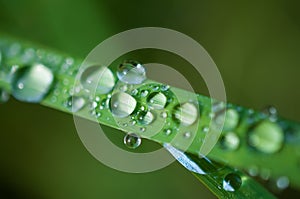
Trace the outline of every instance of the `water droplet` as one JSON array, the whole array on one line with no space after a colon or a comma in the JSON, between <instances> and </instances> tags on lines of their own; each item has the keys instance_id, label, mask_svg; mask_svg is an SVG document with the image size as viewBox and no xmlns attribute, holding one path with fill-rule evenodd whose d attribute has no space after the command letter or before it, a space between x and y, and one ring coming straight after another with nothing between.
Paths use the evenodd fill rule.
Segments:
<instances>
[{"instance_id":1,"label":"water droplet","mask_svg":"<svg viewBox=\"0 0 300 199\"><path fill-rule=\"evenodd\" d=\"M191 137L191 133L189 132L185 132L183 135L183 137L187 139Z\"/></svg>"},{"instance_id":2,"label":"water droplet","mask_svg":"<svg viewBox=\"0 0 300 199\"><path fill-rule=\"evenodd\" d=\"M163 111L164 112L161 112L160 116L163 118L167 118L168 115L167 112Z\"/></svg>"},{"instance_id":3,"label":"water droplet","mask_svg":"<svg viewBox=\"0 0 300 199\"><path fill-rule=\"evenodd\" d=\"M268 107L264 108L263 112L267 115L269 116L270 121L275 122L277 119L278 118L277 113L277 109L273 106L266 106Z\"/></svg>"},{"instance_id":4,"label":"water droplet","mask_svg":"<svg viewBox=\"0 0 300 199\"><path fill-rule=\"evenodd\" d=\"M148 111L147 112L143 111L140 111L137 115L137 120L140 124L147 125L153 122L154 118L154 114L153 116L152 112Z\"/></svg>"},{"instance_id":5,"label":"water droplet","mask_svg":"<svg viewBox=\"0 0 300 199\"><path fill-rule=\"evenodd\" d=\"M163 109L165 106L167 102L167 97L162 93L158 92L154 92L149 95L148 100L147 98L148 105L154 109Z\"/></svg>"},{"instance_id":6,"label":"water droplet","mask_svg":"<svg viewBox=\"0 0 300 199\"><path fill-rule=\"evenodd\" d=\"M269 169L261 169L260 173L260 177L264 180L268 180L270 177L271 173Z\"/></svg>"},{"instance_id":7,"label":"water droplet","mask_svg":"<svg viewBox=\"0 0 300 199\"><path fill-rule=\"evenodd\" d=\"M4 103L8 101L10 96L8 92L3 89L0 88L0 103Z\"/></svg>"},{"instance_id":8,"label":"water droplet","mask_svg":"<svg viewBox=\"0 0 300 199\"><path fill-rule=\"evenodd\" d=\"M237 190L241 187L242 183L242 179L241 178L238 174L234 173L231 173L226 175L223 181L223 189L227 191L233 192Z\"/></svg>"},{"instance_id":9,"label":"water droplet","mask_svg":"<svg viewBox=\"0 0 300 199\"><path fill-rule=\"evenodd\" d=\"M209 131L209 127L205 126L202 128L202 130L204 133L208 133Z\"/></svg>"},{"instance_id":10,"label":"water droplet","mask_svg":"<svg viewBox=\"0 0 300 199\"><path fill-rule=\"evenodd\" d=\"M171 134L172 132L172 130L170 129L165 129L164 132L166 136L167 134L167 136Z\"/></svg>"},{"instance_id":11,"label":"water droplet","mask_svg":"<svg viewBox=\"0 0 300 199\"><path fill-rule=\"evenodd\" d=\"M235 150L239 147L240 143L240 139L239 138L236 134L237 133L231 132L229 132L225 134L221 139L221 146L226 149L231 150Z\"/></svg>"},{"instance_id":12,"label":"water droplet","mask_svg":"<svg viewBox=\"0 0 300 199\"><path fill-rule=\"evenodd\" d=\"M142 90L141 93L141 97L146 97L149 93L149 91L147 90Z\"/></svg>"},{"instance_id":13,"label":"water droplet","mask_svg":"<svg viewBox=\"0 0 300 199\"><path fill-rule=\"evenodd\" d=\"M266 153L274 153L280 150L282 147L284 140L284 135L283 131L280 127L280 126L275 123L273 123L269 121L264 121L259 124L251 131L250 132L248 138L248 143L253 147L259 151Z\"/></svg>"},{"instance_id":14,"label":"water droplet","mask_svg":"<svg viewBox=\"0 0 300 199\"><path fill-rule=\"evenodd\" d=\"M77 112L82 109L85 105L86 104L86 100L82 97L76 96L71 96L71 98L70 96L66 102L66 105L69 109L71 112Z\"/></svg>"},{"instance_id":15,"label":"water droplet","mask_svg":"<svg viewBox=\"0 0 300 199\"><path fill-rule=\"evenodd\" d=\"M170 86L168 85L162 85L161 87L161 91L165 91L169 90Z\"/></svg>"},{"instance_id":16,"label":"water droplet","mask_svg":"<svg viewBox=\"0 0 300 199\"><path fill-rule=\"evenodd\" d=\"M279 177L276 182L277 187L282 190L287 188L289 185L289 181L288 177L284 176L280 177Z\"/></svg>"},{"instance_id":17,"label":"water droplet","mask_svg":"<svg viewBox=\"0 0 300 199\"><path fill-rule=\"evenodd\" d=\"M252 176L257 176L259 174L259 170L257 166L252 166L248 169L248 173Z\"/></svg>"},{"instance_id":18,"label":"water droplet","mask_svg":"<svg viewBox=\"0 0 300 199\"><path fill-rule=\"evenodd\" d=\"M109 68L101 66L92 66L87 68L86 68L81 75L80 80L81 83L84 88L91 92L93 92L96 90L97 93L101 94L105 94L111 91L113 88L115 84L115 79L113 74Z\"/></svg>"},{"instance_id":19,"label":"water droplet","mask_svg":"<svg viewBox=\"0 0 300 199\"><path fill-rule=\"evenodd\" d=\"M135 109L137 103L135 99L130 95L126 93L122 92L117 92L119 93L115 93L111 98L110 105L111 110L113 115L117 117L122 118L129 116Z\"/></svg>"},{"instance_id":20,"label":"water droplet","mask_svg":"<svg viewBox=\"0 0 300 199\"><path fill-rule=\"evenodd\" d=\"M140 146L141 144L141 138L137 135L133 133L127 133L129 134L125 134L127 135L125 136L123 141L125 145L129 148L134 149Z\"/></svg>"},{"instance_id":21,"label":"water droplet","mask_svg":"<svg viewBox=\"0 0 300 199\"><path fill-rule=\"evenodd\" d=\"M173 115L175 119L179 121L180 122L185 126L188 126L193 124L198 118L198 111L195 105L191 103L187 102L180 105L177 105L174 109Z\"/></svg>"},{"instance_id":22,"label":"water droplet","mask_svg":"<svg viewBox=\"0 0 300 199\"><path fill-rule=\"evenodd\" d=\"M137 89L133 89L131 92L131 96L132 95L134 96L138 94L138 90Z\"/></svg>"},{"instance_id":23,"label":"water droplet","mask_svg":"<svg viewBox=\"0 0 300 199\"><path fill-rule=\"evenodd\" d=\"M146 128L145 127L141 127L140 130L141 132L145 132L146 130Z\"/></svg>"},{"instance_id":24,"label":"water droplet","mask_svg":"<svg viewBox=\"0 0 300 199\"><path fill-rule=\"evenodd\" d=\"M12 95L17 99L21 101L29 102L34 103L40 102L46 95L49 91L53 82L54 77L52 71L45 66L41 64L34 64L34 65L26 67L21 68L17 70L14 76L12 84Z\"/></svg>"},{"instance_id":25,"label":"water droplet","mask_svg":"<svg viewBox=\"0 0 300 199\"><path fill-rule=\"evenodd\" d=\"M118 68L117 75L119 80L126 83L131 84L140 84L146 80L146 71L143 65L135 61L124 61Z\"/></svg>"},{"instance_id":26,"label":"water droplet","mask_svg":"<svg viewBox=\"0 0 300 199\"><path fill-rule=\"evenodd\" d=\"M239 120L239 116L238 112L234 109L227 109L226 111L224 110L221 111L215 115L214 120L215 124L220 125L220 126L223 125L223 131L227 131L235 129L237 127Z\"/></svg>"}]
</instances>

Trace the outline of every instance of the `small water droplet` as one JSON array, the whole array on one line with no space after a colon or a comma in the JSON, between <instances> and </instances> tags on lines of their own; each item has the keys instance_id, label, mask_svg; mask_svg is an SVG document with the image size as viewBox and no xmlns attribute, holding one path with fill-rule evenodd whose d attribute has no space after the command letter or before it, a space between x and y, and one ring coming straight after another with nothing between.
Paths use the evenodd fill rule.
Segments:
<instances>
[{"instance_id":1,"label":"small water droplet","mask_svg":"<svg viewBox=\"0 0 300 199\"><path fill-rule=\"evenodd\" d=\"M141 97L148 97L146 96L150 93L149 92L148 90L142 90L141 93Z\"/></svg>"},{"instance_id":2,"label":"small water droplet","mask_svg":"<svg viewBox=\"0 0 300 199\"><path fill-rule=\"evenodd\" d=\"M259 172L259 170L257 166L251 166L248 170L249 175L253 176L255 176L253 177L258 176Z\"/></svg>"},{"instance_id":3,"label":"small water droplet","mask_svg":"<svg viewBox=\"0 0 300 199\"><path fill-rule=\"evenodd\" d=\"M140 124L145 125L147 125L153 122L154 118L154 117L153 113L149 111L145 112L146 111L142 111L138 112L137 116L137 120Z\"/></svg>"},{"instance_id":4,"label":"small water droplet","mask_svg":"<svg viewBox=\"0 0 300 199\"><path fill-rule=\"evenodd\" d=\"M141 145L141 138L137 135L133 133L127 133L129 134L125 134L127 135L125 136L123 141L126 146L131 149L135 149Z\"/></svg>"},{"instance_id":5,"label":"small water droplet","mask_svg":"<svg viewBox=\"0 0 300 199\"><path fill-rule=\"evenodd\" d=\"M268 107L264 108L263 112L268 116L269 116L270 121L275 122L278 118L277 113L277 109L273 106L266 106Z\"/></svg>"},{"instance_id":6,"label":"small water droplet","mask_svg":"<svg viewBox=\"0 0 300 199\"><path fill-rule=\"evenodd\" d=\"M185 126L188 126L193 124L197 120L199 116L198 111L195 105L189 102L187 102L180 105L177 105L174 109L173 115L175 119L179 121L179 122Z\"/></svg>"},{"instance_id":7,"label":"small water droplet","mask_svg":"<svg viewBox=\"0 0 300 199\"><path fill-rule=\"evenodd\" d=\"M39 102L44 99L44 98L49 91L52 85L54 77L52 71L48 68L45 66L41 64L36 64L27 67L19 68L14 75L12 83L12 94L17 100L28 102L35 103Z\"/></svg>"},{"instance_id":8,"label":"small water droplet","mask_svg":"<svg viewBox=\"0 0 300 199\"><path fill-rule=\"evenodd\" d=\"M191 132L185 132L183 135L183 137L187 139L191 137Z\"/></svg>"},{"instance_id":9,"label":"small water droplet","mask_svg":"<svg viewBox=\"0 0 300 199\"><path fill-rule=\"evenodd\" d=\"M86 100L82 97L76 96L71 96L71 98L70 96L66 102L66 105L71 112L77 112L82 109L85 105L86 104Z\"/></svg>"},{"instance_id":10,"label":"small water droplet","mask_svg":"<svg viewBox=\"0 0 300 199\"><path fill-rule=\"evenodd\" d=\"M223 125L223 131L227 131L232 130L236 128L239 122L239 116L238 112L234 109L228 109L226 110L224 109L215 114L214 120L214 124L219 125L219 126Z\"/></svg>"},{"instance_id":11,"label":"small water droplet","mask_svg":"<svg viewBox=\"0 0 300 199\"><path fill-rule=\"evenodd\" d=\"M227 191L233 192L237 190L241 187L242 183L242 179L241 179L240 175L239 175L235 173L231 173L226 175L223 181L223 189Z\"/></svg>"},{"instance_id":12,"label":"small water droplet","mask_svg":"<svg viewBox=\"0 0 300 199\"><path fill-rule=\"evenodd\" d=\"M259 124L251 131L249 132L248 141L249 144L256 149L264 153L274 153L280 150L282 147L284 140L284 135L283 131L279 125L275 123L273 123L269 121L264 121Z\"/></svg>"},{"instance_id":13,"label":"small water droplet","mask_svg":"<svg viewBox=\"0 0 300 199\"><path fill-rule=\"evenodd\" d=\"M165 129L164 131L165 135L169 136L172 132L172 130L170 129Z\"/></svg>"},{"instance_id":14,"label":"small water droplet","mask_svg":"<svg viewBox=\"0 0 300 199\"><path fill-rule=\"evenodd\" d=\"M128 116L135 110L137 102L132 96L126 93L122 92L117 92L119 93L115 93L111 98L110 103L110 107L113 115L120 118L123 118Z\"/></svg>"},{"instance_id":15,"label":"small water droplet","mask_svg":"<svg viewBox=\"0 0 300 199\"><path fill-rule=\"evenodd\" d=\"M260 177L264 180L268 180L270 178L271 174L270 170L268 169L261 169L260 173Z\"/></svg>"},{"instance_id":16,"label":"small water droplet","mask_svg":"<svg viewBox=\"0 0 300 199\"><path fill-rule=\"evenodd\" d=\"M163 93L157 92L153 92L155 93L151 93L147 99L148 105L154 109L163 109L165 106L167 102L167 98Z\"/></svg>"},{"instance_id":17,"label":"small water droplet","mask_svg":"<svg viewBox=\"0 0 300 199\"><path fill-rule=\"evenodd\" d=\"M168 85L162 85L161 87L161 91L165 91L169 90L170 86Z\"/></svg>"},{"instance_id":18,"label":"small water droplet","mask_svg":"<svg viewBox=\"0 0 300 199\"><path fill-rule=\"evenodd\" d=\"M141 132L145 132L146 130L146 128L145 127L141 127L140 130Z\"/></svg>"},{"instance_id":19,"label":"small water droplet","mask_svg":"<svg viewBox=\"0 0 300 199\"><path fill-rule=\"evenodd\" d=\"M284 176L280 177L279 177L276 182L277 187L282 190L287 188L289 185L289 181L288 177Z\"/></svg>"},{"instance_id":20,"label":"small water droplet","mask_svg":"<svg viewBox=\"0 0 300 199\"><path fill-rule=\"evenodd\" d=\"M138 94L138 90L137 89L133 89L131 92L131 95L136 96Z\"/></svg>"},{"instance_id":21,"label":"small water droplet","mask_svg":"<svg viewBox=\"0 0 300 199\"><path fill-rule=\"evenodd\" d=\"M101 94L105 94L111 91L115 84L115 79L113 74L109 68L101 66L93 66L86 68L81 75L80 80L81 83L84 88L91 92L93 92L96 90L97 93Z\"/></svg>"},{"instance_id":22,"label":"small water droplet","mask_svg":"<svg viewBox=\"0 0 300 199\"><path fill-rule=\"evenodd\" d=\"M164 119L167 118L168 115L167 112L163 111L163 113L162 111L160 115L162 119L163 117Z\"/></svg>"},{"instance_id":23,"label":"small water droplet","mask_svg":"<svg viewBox=\"0 0 300 199\"><path fill-rule=\"evenodd\" d=\"M143 65L135 61L124 61L118 68L117 75L119 80L126 83L131 84L140 84L146 80L146 71Z\"/></svg>"},{"instance_id":24,"label":"small water droplet","mask_svg":"<svg viewBox=\"0 0 300 199\"><path fill-rule=\"evenodd\" d=\"M5 90L0 88L0 103L4 103L8 101L10 96L9 93Z\"/></svg>"},{"instance_id":25,"label":"small water droplet","mask_svg":"<svg viewBox=\"0 0 300 199\"><path fill-rule=\"evenodd\" d=\"M226 149L229 150L234 150L238 149L238 148L240 144L240 140L238 136L237 137L236 133L232 132L229 132L225 134L221 139L221 146Z\"/></svg>"},{"instance_id":26,"label":"small water droplet","mask_svg":"<svg viewBox=\"0 0 300 199\"><path fill-rule=\"evenodd\" d=\"M202 130L204 133L208 133L209 131L209 127L205 126L202 128Z\"/></svg>"}]
</instances>

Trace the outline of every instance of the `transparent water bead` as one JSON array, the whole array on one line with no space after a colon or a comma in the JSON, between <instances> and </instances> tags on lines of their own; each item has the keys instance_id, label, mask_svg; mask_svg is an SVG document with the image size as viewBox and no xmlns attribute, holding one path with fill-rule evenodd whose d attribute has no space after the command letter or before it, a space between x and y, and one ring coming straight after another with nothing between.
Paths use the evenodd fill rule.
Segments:
<instances>
[{"instance_id":1,"label":"transparent water bead","mask_svg":"<svg viewBox=\"0 0 300 199\"><path fill-rule=\"evenodd\" d=\"M131 84L140 84L146 80L146 71L143 65L138 62L134 61L125 61L118 67L117 74L119 80L126 83Z\"/></svg>"},{"instance_id":2,"label":"transparent water bead","mask_svg":"<svg viewBox=\"0 0 300 199\"><path fill-rule=\"evenodd\" d=\"M238 148L240 144L240 140L236 133L232 132L229 132L225 134L221 139L221 143L222 147L228 150L234 150L238 149Z\"/></svg>"},{"instance_id":3,"label":"transparent water bead","mask_svg":"<svg viewBox=\"0 0 300 199\"><path fill-rule=\"evenodd\" d=\"M155 118L152 112L150 111L144 112L146 111L140 111L137 115L137 120L140 124L147 125L151 123L152 123Z\"/></svg>"},{"instance_id":4,"label":"transparent water bead","mask_svg":"<svg viewBox=\"0 0 300 199\"><path fill-rule=\"evenodd\" d=\"M253 147L259 151L266 153L274 153L280 150L283 144L284 140L284 135L283 131L279 125L275 123L268 121L264 121L259 124L250 132L249 131L248 139L248 143Z\"/></svg>"},{"instance_id":5,"label":"transparent water bead","mask_svg":"<svg viewBox=\"0 0 300 199\"><path fill-rule=\"evenodd\" d=\"M126 146L131 149L134 149L140 146L141 144L141 138L137 135L133 133L127 133L129 134L125 134L127 135L125 136L123 141Z\"/></svg>"},{"instance_id":6,"label":"transparent water bead","mask_svg":"<svg viewBox=\"0 0 300 199\"><path fill-rule=\"evenodd\" d=\"M34 65L26 67L20 68L15 72L12 83L12 94L17 100L28 102L35 103L39 102L44 99L45 96L49 91L52 85L54 77L52 71L48 68L45 66L41 64L34 64Z\"/></svg>"},{"instance_id":7,"label":"transparent water bead","mask_svg":"<svg viewBox=\"0 0 300 199\"><path fill-rule=\"evenodd\" d=\"M100 94L105 94L111 91L113 88L115 84L115 78L113 74L109 68L103 66L99 66L95 65L87 68L84 71L81 75L80 80L81 83L84 88L91 92L94 92L96 88L96 92Z\"/></svg>"},{"instance_id":8,"label":"transparent water bead","mask_svg":"<svg viewBox=\"0 0 300 199\"><path fill-rule=\"evenodd\" d=\"M71 112L77 112L83 108L86 104L86 100L82 97L76 96L72 96L70 97L69 97L66 103L66 105Z\"/></svg>"},{"instance_id":9,"label":"transparent water bead","mask_svg":"<svg viewBox=\"0 0 300 199\"><path fill-rule=\"evenodd\" d=\"M277 187L282 190L287 188L289 185L289 181L288 177L284 176L280 177L279 177L276 182Z\"/></svg>"},{"instance_id":10,"label":"transparent water bead","mask_svg":"<svg viewBox=\"0 0 300 199\"><path fill-rule=\"evenodd\" d=\"M238 174L234 173L229 173L231 174L227 174L223 180L223 189L227 191L233 192L237 190L241 187L242 183L242 179L241 178Z\"/></svg>"},{"instance_id":11,"label":"transparent water bead","mask_svg":"<svg viewBox=\"0 0 300 199\"><path fill-rule=\"evenodd\" d=\"M214 120L215 124L220 125L220 126L223 125L223 130L226 131L232 130L236 128L239 122L239 113L234 109L226 109L228 110L223 110L216 114Z\"/></svg>"},{"instance_id":12,"label":"transparent water bead","mask_svg":"<svg viewBox=\"0 0 300 199\"><path fill-rule=\"evenodd\" d=\"M157 92L153 92L155 93L152 93L148 96L147 101L149 106L154 109L158 109L159 110L164 108L167 102L167 98L163 93Z\"/></svg>"},{"instance_id":13,"label":"transparent water bead","mask_svg":"<svg viewBox=\"0 0 300 199\"><path fill-rule=\"evenodd\" d=\"M173 114L176 120L181 121L179 122L185 126L188 126L193 124L198 119L199 115L197 107L193 104L193 103L188 102L184 103L175 107Z\"/></svg>"},{"instance_id":14,"label":"transparent water bead","mask_svg":"<svg viewBox=\"0 0 300 199\"><path fill-rule=\"evenodd\" d=\"M137 101L130 95L126 93L122 92L117 92L119 93L115 93L111 98L110 103L110 107L113 115L117 117L122 118L129 116L135 109L137 104Z\"/></svg>"},{"instance_id":15,"label":"transparent water bead","mask_svg":"<svg viewBox=\"0 0 300 199\"><path fill-rule=\"evenodd\" d=\"M9 93L5 90L0 88L0 103L4 103L8 101L10 97Z\"/></svg>"}]
</instances>

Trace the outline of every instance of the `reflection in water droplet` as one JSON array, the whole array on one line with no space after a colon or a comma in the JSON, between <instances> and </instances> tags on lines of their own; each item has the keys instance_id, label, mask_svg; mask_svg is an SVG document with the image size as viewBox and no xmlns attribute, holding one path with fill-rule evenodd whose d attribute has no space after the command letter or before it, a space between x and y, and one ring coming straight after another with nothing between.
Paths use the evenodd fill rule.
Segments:
<instances>
[{"instance_id":1,"label":"reflection in water droplet","mask_svg":"<svg viewBox=\"0 0 300 199\"><path fill-rule=\"evenodd\" d=\"M153 122L154 118L154 114L153 116L152 112L148 111L147 112L143 111L140 111L137 115L137 120L140 124L145 125L147 125Z\"/></svg>"},{"instance_id":2,"label":"reflection in water droplet","mask_svg":"<svg viewBox=\"0 0 300 199\"><path fill-rule=\"evenodd\" d=\"M29 102L34 103L40 102L46 95L49 91L53 82L54 77L52 71L45 66L41 64L34 64L34 65L27 67L25 67L18 69L14 75L12 83L12 95L17 99L21 101Z\"/></svg>"},{"instance_id":3,"label":"reflection in water droplet","mask_svg":"<svg viewBox=\"0 0 300 199\"><path fill-rule=\"evenodd\" d=\"M276 182L277 187L282 190L282 189L286 189L289 185L289 181L288 177L284 176L280 177L279 177Z\"/></svg>"},{"instance_id":4,"label":"reflection in water droplet","mask_svg":"<svg viewBox=\"0 0 300 199\"><path fill-rule=\"evenodd\" d=\"M279 125L275 123L269 122L271 121L263 121L251 131L250 132L248 138L248 143L253 147L259 151L266 153L274 153L280 150L282 147L284 140L284 135L283 131Z\"/></svg>"},{"instance_id":5,"label":"reflection in water droplet","mask_svg":"<svg viewBox=\"0 0 300 199\"><path fill-rule=\"evenodd\" d=\"M239 138L236 134L237 133L231 132L229 132L225 134L221 139L221 146L226 149L229 150L235 150L239 147L240 143L240 139Z\"/></svg>"},{"instance_id":6,"label":"reflection in water droplet","mask_svg":"<svg viewBox=\"0 0 300 199\"><path fill-rule=\"evenodd\" d=\"M97 93L101 94L105 94L111 91L115 84L115 79L113 75L113 74L109 68L102 66L93 66L86 68L82 74L81 73L80 81L83 87L89 91L94 93L95 89Z\"/></svg>"},{"instance_id":7,"label":"reflection in water droplet","mask_svg":"<svg viewBox=\"0 0 300 199\"><path fill-rule=\"evenodd\" d=\"M175 107L174 110L173 115L175 119L181 122L184 126L188 126L193 124L198 118L199 114L198 115L198 111L195 105L191 103L187 102L188 103L184 103Z\"/></svg>"},{"instance_id":8,"label":"reflection in water droplet","mask_svg":"<svg viewBox=\"0 0 300 199\"><path fill-rule=\"evenodd\" d=\"M110 103L110 107L113 115L117 117L122 118L129 116L134 110L136 106L137 103L135 99L127 93L119 92L120 93L115 93L111 98Z\"/></svg>"},{"instance_id":9,"label":"reflection in water droplet","mask_svg":"<svg viewBox=\"0 0 300 199\"><path fill-rule=\"evenodd\" d=\"M86 104L86 100L82 97L76 96L73 96L69 97L66 103L66 105L71 112L77 112L82 109L85 105Z\"/></svg>"},{"instance_id":10,"label":"reflection in water droplet","mask_svg":"<svg viewBox=\"0 0 300 199\"><path fill-rule=\"evenodd\" d=\"M238 174L234 173L231 173L226 175L223 181L223 189L227 191L233 192L237 190L241 187L242 183L242 179L241 178Z\"/></svg>"},{"instance_id":11,"label":"reflection in water droplet","mask_svg":"<svg viewBox=\"0 0 300 199\"><path fill-rule=\"evenodd\" d=\"M143 65L135 61L124 61L118 68L117 75L119 80L126 83L131 84L140 84L146 80L146 71Z\"/></svg>"},{"instance_id":12,"label":"reflection in water droplet","mask_svg":"<svg viewBox=\"0 0 300 199\"><path fill-rule=\"evenodd\" d=\"M150 94L147 100L149 106L153 108L154 109L163 109L165 106L167 102L167 98L163 93L155 92Z\"/></svg>"},{"instance_id":13,"label":"reflection in water droplet","mask_svg":"<svg viewBox=\"0 0 300 199\"><path fill-rule=\"evenodd\" d=\"M141 138L137 135L133 133L127 133L129 134L125 134L127 135L125 136L123 141L126 146L131 149L134 149L140 146L141 144Z\"/></svg>"},{"instance_id":14,"label":"reflection in water droplet","mask_svg":"<svg viewBox=\"0 0 300 199\"><path fill-rule=\"evenodd\" d=\"M0 88L0 103L4 103L8 101L10 96L8 92L3 89Z\"/></svg>"}]
</instances>

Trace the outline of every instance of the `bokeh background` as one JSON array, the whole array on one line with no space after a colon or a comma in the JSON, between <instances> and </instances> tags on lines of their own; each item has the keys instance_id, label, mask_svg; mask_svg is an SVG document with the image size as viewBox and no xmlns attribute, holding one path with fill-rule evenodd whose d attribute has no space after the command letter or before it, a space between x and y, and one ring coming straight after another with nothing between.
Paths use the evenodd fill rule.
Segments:
<instances>
[{"instance_id":1,"label":"bokeh background","mask_svg":"<svg viewBox=\"0 0 300 199\"><path fill-rule=\"evenodd\" d=\"M222 75L226 88L228 101L257 109L270 104L275 106L281 115L300 122L300 109L298 104L300 100L299 84L300 64L300 19L299 4L297 0L235 1L173 1L167 0L161 1L129 0L125 1L69 0L0 0L0 31L15 36L36 42L75 56L83 58L100 42L116 33L136 27L155 26L173 29L188 35L204 46L216 63ZM11 99L7 104L0 104L0 198L80 199L113 198L193 198L215 198L199 181L177 163L155 172L143 174L127 174L106 167L93 158L83 146L75 130L72 116L64 113L34 104L26 104ZM107 133L114 142L122 147L123 135L108 128ZM141 59L153 58L158 61L167 57L157 53L144 53ZM145 140L142 145L148 149L158 146ZM206 86L199 83L197 91L207 94ZM169 65L178 65L177 59L167 60ZM194 86L198 81L197 77L189 77Z\"/></svg>"}]
</instances>

